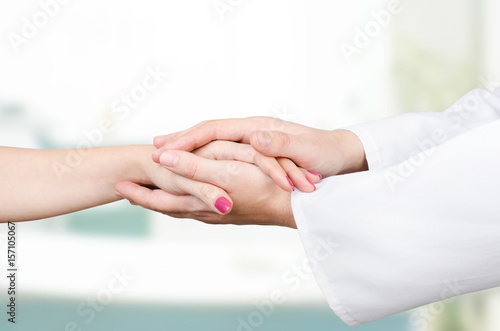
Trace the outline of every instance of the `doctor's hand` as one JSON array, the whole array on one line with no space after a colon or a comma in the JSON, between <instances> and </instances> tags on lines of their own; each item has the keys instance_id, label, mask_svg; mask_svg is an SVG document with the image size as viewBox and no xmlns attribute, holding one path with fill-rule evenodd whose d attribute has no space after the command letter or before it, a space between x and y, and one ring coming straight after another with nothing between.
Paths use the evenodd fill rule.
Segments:
<instances>
[{"instance_id":1,"label":"doctor's hand","mask_svg":"<svg viewBox=\"0 0 500 331\"><path fill-rule=\"evenodd\" d=\"M224 141L216 141L198 149L193 153L178 150L172 151L165 151L161 158L163 166L170 171L187 179L211 184L203 187L210 191L215 186L226 191L232 201L232 209L228 214L222 215L215 211L193 195L187 195L172 194L160 189L153 189L130 182L122 182L115 185L116 192L134 204L178 218L191 218L213 224L234 224L241 225L245 224L276 225L296 228L291 207L290 197L291 193L283 190L279 187L255 165L246 162L223 160L214 160L220 151L229 148L239 149L241 144ZM221 197L216 202L219 210L230 206L230 202L226 197ZM212 195L209 191L202 195Z\"/></svg>"},{"instance_id":2,"label":"doctor's hand","mask_svg":"<svg viewBox=\"0 0 500 331\"><path fill-rule=\"evenodd\" d=\"M287 158L291 160L297 165L310 171L310 175L327 177L334 175L367 170L368 168L362 143L353 132L346 130L321 130L270 117L253 117L241 119L230 119L205 121L187 130L155 138L154 145L159 149L153 153L153 160L161 163L163 153L169 150L179 150L190 151L214 140L225 140L236 141L249 144L257 151L266 156ZM283 182L283 177L288 175L296 186L306 186L300 176L293 176L286 167L279 168L281 164L267 165L266 173L279 173L279 176L271 176L276 183Z\"/></svg>"}]
</instances>

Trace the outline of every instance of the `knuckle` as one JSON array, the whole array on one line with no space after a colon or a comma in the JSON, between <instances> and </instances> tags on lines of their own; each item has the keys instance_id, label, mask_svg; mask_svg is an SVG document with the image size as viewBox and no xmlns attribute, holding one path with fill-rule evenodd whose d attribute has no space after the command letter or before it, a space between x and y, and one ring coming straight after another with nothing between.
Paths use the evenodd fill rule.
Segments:
<instances>
[{"instance_id":1,"label":"knuckle","mask_svg":"<svg viewBox=\"0 0 500 331\"><path fill-rule=\"evenodd\" d=\"M187 178L192 179L196 177L198 166L197 162L194 160L189 160L183 165L182 165L184 172L183 176Z\"/></svg>"},{"instance_id":2,"label":"knuckle","mask_svg":"<svg viewBox=\"0 0 500 331\"><path fill-rule=\"evenodd\" d=\"M290 143L290 137L286 134L284 132L278 131L276 132L276 136L278 143L278 144L280 147L281 148L286 149L289 147Z\"/></svg>"},{"instance_id":3,"label":"knuckle","mask_svg":"<svg viewBox=\"0 0 500 331\"><path fill-rule=\"evenodd\" d=\"M201 147L202 154L200 155L203 156L210 158L208 159L213 159L217 160L220 159L224 159L224 156L227 151L227 147L224 143L226 141L216 140L214 141L213 141L208 144Z\"/></svg>"},{"instance_id":4,"label":"knuckle","mask_svg":"<svg viewBox=\"0 0 500 331\"><path fill-rule=\"evenodd\" d=\"M202 197L206 200L214 200L217 195L218 191L215 187L209 184L205 184L201 186L199 191Z\"/></svg>"},{"instance_id":5,"label":"knuckle","mask_svg":"<svg viewBox=\"0 0 500 331\"><path fill-rule=\"evenodd\" d=\"M199 127L205 130L205 129L209 129L217 125L217 120L203 120L199 125Z\"/></svg>"},{"instance_id":6,"label":"knuckle","mask_svg":"<svg viewBox=\"0 0 500 331\"><path fill-rule=\"evenodd\" d=\"M210 120L204 120L202 121L195 126L196 127L201 128L199 127L204 127L208 125L209 125Z\"/></svg>"}]
</instances>

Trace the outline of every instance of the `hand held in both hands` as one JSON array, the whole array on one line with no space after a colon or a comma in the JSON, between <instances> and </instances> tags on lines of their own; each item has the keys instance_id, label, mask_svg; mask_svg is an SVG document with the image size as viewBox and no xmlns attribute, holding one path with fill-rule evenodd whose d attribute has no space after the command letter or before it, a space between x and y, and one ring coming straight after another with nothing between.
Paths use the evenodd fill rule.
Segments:
<instances>
[{"instance_id":1,"label":"hand held in both hands","mask_svg":"<svg viewBox=\"0 0 500 331\"><path fill-rule=\"evenodd\" d=\"M310 192L314 190L314 185L323 177L359 171L368 169L363 147L360 140L353 132L346 130L321 130L269 117L253 117L242 119L213 120L200 123L189 129L164 136L159 136L154 139L154 143L158 150L153 153L153 160L159 163L160 155L168 150L179 150L190 151L200 147L214 140L228 140L249 144L263 157L275 158L277 162L273 162L266 158L261 162L253 162L238 155L230 155L223 159L230 159L239 160L256 164L282 188L289 191L288 180L294 186L305 192Z\"/></svg>"}]
</instances>

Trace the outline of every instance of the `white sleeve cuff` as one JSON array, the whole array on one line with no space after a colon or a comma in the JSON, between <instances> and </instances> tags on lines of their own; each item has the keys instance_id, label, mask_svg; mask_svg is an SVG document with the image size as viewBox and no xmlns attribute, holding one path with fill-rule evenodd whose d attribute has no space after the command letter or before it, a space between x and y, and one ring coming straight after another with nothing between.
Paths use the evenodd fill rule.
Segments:
<instances>
[{"instance_id":1,"label":"white sleeve cuff","mask_svg":"<svg viewBox=\"0 0 500 331\"><path fill-rule=\"evenodd\" d=\"M471 91L443 112L438 113L426 112L409 113L345 128L356 134L361 141L364 147L369 169L374 170L391 166L409 158L425 150L433 148L452 138L470 130L491 122L500 118L500 88L493 93L483 89L476 89Z\"/></svg>"}]
</instances>

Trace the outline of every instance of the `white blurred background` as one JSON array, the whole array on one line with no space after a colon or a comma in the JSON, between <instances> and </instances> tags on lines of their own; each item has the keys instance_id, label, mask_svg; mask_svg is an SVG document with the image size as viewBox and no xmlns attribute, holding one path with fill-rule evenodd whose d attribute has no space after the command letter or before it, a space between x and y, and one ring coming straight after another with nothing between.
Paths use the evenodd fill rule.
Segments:
<instances>
[{"instance_id":1,"label":"white blurred background","mask_svg":"<svg viewBox=\"0 0 500 331\"><path fill-rule=\"evenodd\" d=\"M410 111L441 111L473 87L495 88L500 80L500 41L499 2L492 0L383 1L227 0L155 1L122 0L14 1L0 0L0 145L36 148L73 148L84 142L100 145L151 143L154 136L181 130L207 119L262 115L280 117L314 127L330 129ZM300 266L306 258L296 231L271 227L210 226L190 220L176 220L120 202L79 213L36 222L18 223L20 306L25 308L16 329L29 329L28 318L50 329L62 329L73 320L84 330L106 329L106 319L127 321L132 316L139 320L139 308L128 311L119 307L142 307L149 305L185 307L186 317L194 319L210 307L219 307L213 318L205 319L204 330L237 330L239 317L246 318L255 308L255 303L267 299L275 288L288 293L282 307L296 307L293 313L273 314L254 330L300 330L300 322L285 324L299 317L316 330L347 330L331 313L311 274L299 277L294 266ZM425 324L425 330L499 330L500 322L483 310L479 318L468 303L475 299L486 307L500 307L494 294L488 293L465 302L453 302ZM101 293L116 270L126 269L134 278L90 324L76 311L79 304ZM359 328L380 331L391 326L400 330L418 329L408 313ZM167 316L168 307L148 319L152 328L162 325L168 329L197 329ZM137 95L143 80L153 69L169 73L149 92ZM393 7L399 10L381 25L373 14ZM102 120L112 121L115 129L110 133L95 136ZM136 95L126 114L115 110L131 92ZM361 37L365 43L349 56L342 51L349 43L351 52ZM0 252L5 249L6 226L0 226ZM6 278L0 276L0 300L5 293ZM471 316L473 329L456 316ZM371 27L370 36L360 37L357 31ZM36 312L48 304L54 306L39 317ZM290 285L295 276L300 278L298 290ZM6 259L0 256L0 270L6 269ZM227 307L242 307L236 312L228 311Z\"/></svg>"}]
</instances>

